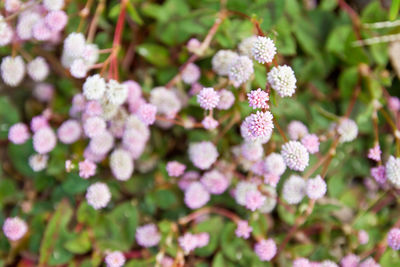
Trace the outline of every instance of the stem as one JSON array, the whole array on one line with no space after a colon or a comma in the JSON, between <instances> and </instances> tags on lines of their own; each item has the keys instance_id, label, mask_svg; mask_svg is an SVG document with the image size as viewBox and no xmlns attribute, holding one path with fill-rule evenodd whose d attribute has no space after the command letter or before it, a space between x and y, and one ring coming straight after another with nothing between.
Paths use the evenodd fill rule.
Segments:
<instances>
[{"instance_id":1,"label":"stem","mask_svg":"<svg viewBox=\"0 0 400 267\"><path fill-rule=\"evenodd\" d=\"M216 207L204 207L180 219L179 219L178 223L181 225L184 225L201 216L205 214L215 213L225 217L231 220L236 223L241 220L239 216L238 216L234 213L228 210L222 208Z\"/></svg>"},{"instance_id":2,"label":"stem","mask_svg":"<svg viewBox=\"0 0 400 267\"><path fill-rule=\"evenodd\" d=\"M96 9L94 18L93 18L89 27L88 37L87 39L89 43L92 43L94 38L94 37L97 27L98 20L100 16L104 9L105 5L105 0L100 0L99 4Z\"/></svg>"}]
</instances>

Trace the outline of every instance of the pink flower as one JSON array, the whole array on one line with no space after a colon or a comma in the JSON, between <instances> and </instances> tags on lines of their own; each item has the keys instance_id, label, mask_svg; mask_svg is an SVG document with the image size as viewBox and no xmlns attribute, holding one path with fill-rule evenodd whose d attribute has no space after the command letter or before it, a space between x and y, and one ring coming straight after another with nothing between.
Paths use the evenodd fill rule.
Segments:
<instances>
[{"instance_id":1,"label":"pink flower","mask_svg":"<svg viewBox=\"0 0 400 267\"><path fill-rule=\"evenodd\" d=\"M85 114L89 116L98 116L102 115L103 111L101 104L97 101L96 100L92 100L92 101L87 102L85 106Z\"/></svg>"},{"instance_id":2,"label":"pink flower","mask_svg":"<svg viewBox=\"0 0 400 267\"><path fill-rule=\"evenodd\" d=\"M371 168L370 172L372 177L376 180L377 183L381 184L381 185L385 183L387 178L386 177L386 170L384 166L376 166L378 167Z\"/></svg>"},{"instance_id":3,"label":"pink flower","mask_svg":"<svg viewBox=\"0 0 400 267\"><path fill-rule=\"evenodd\" d=\"M74 167L74 166L71 160L66 160L65 162L65 166L66 172L70 172Z\"/></svg>"},{"instance_id":4,"label":"pink flower","mask_svg":"<svg viewBox=\"0 0 400 267\"><path fill-rule=\"evenodd\" d=\"M241 220L237 222L237 227L235 231L236 236L239 237L243 237L245 239L249 238L252 231L252 227L250 226L249 225L247 221Z\"/></svg>"},{"instance_id":5,"label":"pink flower","mask_svg":"<svg viewBox=\"0 0 400 267\"><path fill-rule=\"evenodd\" d=\"M115 251L110 253L105 257L105 262L107 266L108 267L122 267L125 263L125 257L123 253L119 251Z\"/></svg>"},{"instance_id":6,"label":"pink flower","mask_svg":"<svg viewBox=\"0 0 400 267\"><path fill-rule=\"evenodd\" d=\"M87 159L86 159L83 161L79 162L79 176L85 179L86 179L94 175L96 171L96 164L95 164L91 161Z\"/></svg>"},{"instance_id":7,"label":"pink flower","mask_svg":"<svg viewBox=\"0 0 400 267\"><path fill-rule=\"evenodd\" d=\"M311 264L309 260L305 258L297 258L297 259L293 261L293 267L310 267L310 263Z\"/></svg>"},{"instance_id":8,"label":"pink flower","mask_svg":"<svg viewBox=\"0 0 400 267\"><path fill-rule=\"evenodd\" d=\"M51 29L53 31L59 31L63 30L66 25L68 20L68 16L67 15L64 11L60 10L56 10L58 11L52 11L47 14L44 20L47 27Z\"/></svg>"},{"instance_id":9,"label":"pink flower","mask_svg":"<svg viewBox=\"0 0 400 267\"><path fill-rule=\"evenodd\" d=\"M219 94L212 88L210 87L208 88L203 88L197 96L197 101L200 105L200 107L206 110L211 110L217 106L219 102L220 98Z\"/></svg>"},{"instance_id":10,"label":"pink flower","mask_svg":"<svg viewBox=\"0 0 400 267\"><path fill-rule=\"evenodd\" d=\"M67 144L71 144L77 141L80 137L82 133L82 130L80 125L78 121L70 119L70 120L65 121L59 128L57 132L59 140L63 143Z\"/></svg>"},{"instance_id":11,"label":"pink flower","mask_svg":"<svg viewBox=\"0 0 400 267\"><path fill-rule=\"evenodd\" d=\"M359 257L353 254L349 254L342 258L341 262L341 266L344 267L357 267L359 263L360 259Z\"/></svg>"},{"instance_id":12,"label":"pink flower","mask_svg":"<svg viewBox=\"0 0 400 267\"><path fill-rule=\"evenodd\" d=\"M269 99L269 97L268 93L264 91L260 88L256 89L258 90L254 90L247 94L248 99L250 107L251 107L254 109L260 108L261 109L268 109L269 107L268 103Z\"/></svg>"},{"instance_id":13,"label":"pink flower","mask_svg":"<svg viewBox=\"0 0 400 267\"><path fill-rule=\"evenodd\" d=\"M202 120L202 124L204 128L208 130L212 130L216 128L219 124L219 122L212 117L211 116L207 116Z\"/></svg>"},{"instance_id":14,"label":"pink flower","mask_svg":"<svg viewBox=\"0 0 400 267\"><path fill-rule=\"evenodd\" d=\"M266 197L261 194L258 190L252 190L246 193L246 208L251 209L249 210L254 211L262 206L266 199Z\"/></svg>"},{"instance_id":15,"label":"pink flower","mask_svg":"<svg viewBox=\"0 0 400 267\"><path fill-rule=\"evenodd\" d=\"M268 172L264 174L264 183L271 185L272 187L276 187L276 186L280 180L280 176L276 174Z\"/></svg>"},{"instance_id":16,"label":"pink flower","mask_svg":"<svg viewBox=\"0 0 400 267\"><path fill-rule=\"evenodd\" d=\"M196 65L192 63L191 63L186 66L186 67L182 72L181 76L184 83L188 84L192 84L196 82L200 77L201 73L200 68Z\"/></svg>"},{"instance_id":17,"label":"pink flower","mask_svg":"<svg viewBox=\"0 0 400 267\"><path fill-rule=\"evenodd\" d=\"M271 239L263 240L259 241L255 246L254 249L256 254L257 254L261 261L269 261L276 255L277 249L276 245L273 239L269 238Z\"/></svg>"},{"instance_id":18,"label":"pink flower","mask_svg":"<svg viewBox=\"0 0 400 267\"><path fill-rule=\"evenodd\" d=\"M389 232L387 237L388 245L394 250L400 250L400 228L392 228Z\"/></svg>"},{"instance_id":19,"label":"pink flower","mask_svg":"<svg viewBox=\"0 0 400 267\"><path fill-rule=\"evenodd\" d=\"M196 247L203 247L208 245L210 237L208 233L204 232L202 233L200 233L195 235L197 239L196 243L197 243Z\"/></svg>"},{"instance_id":20,"label":"pink flower","mask_svg":"<svg viewBox=\"0 0 400 267\"><path fill-rule=\"evenodd\" d=\"M379 144L376 144L374 147L369 149L368 158L369 158L377 162L379 162L381 159L381 152L382 154Z\"/></svg>"},{"instance_id":21,"label":"pink flower","mask_svg":"<svg viewBox=\"0 0 400 267\"><path fill-rule=\"evenodd\" d=\"M57 141L56 135L50 127L44 127L35 132L33 136L33 146L36 152L40 153L41 154L45 154L53 150L56 145Z\"/></svg>"},{"instance_id":22,"label":"pink flower","mask_svg":"<svg viewBox=\"0 0 400 267\"><path fill-rule=\"evenodd\" d=\"M94 117L90 117L85 120L83 126L84 132L88 137L92 138L106 130L106 123L103 118L102 118L99 116L92 116Z\"/></svg>"},{"instance_id":23,"label":"pink flower","mask_svg":"<svg viewBox=\"0 0 400 267\"><path fill-rule=\"evenodd\" d=\"M291 121L288 126L288 134L290 139L292 140L296 140L300 139L308 134L308 130L306 126L300 121L293 120L295 121Z\"/></svg>"},{"instance_id":24,"label":"pink flower","mask_svg":"<svg viewBox=\"0 0 400 267\"><path fill-rule=\"evenodd\" d=\"M141 121L145 123L147 125L151 125L155 122L156 118L157 109L155 105L149 104L142 104L139 109L137 113L137 115Z\"/></svg>"},{"instance_id":25,"label":"pink flower","mask_svg":"<svg viewBox=\"0 0 400 267\"><path fill-rule=\"evenodd\" d=\"M318 152L319 150L319 146L320 144L318 136L314 134L306 134L301 140L301 142L306 149L307 149L309 153L313 154Z\"/></svg>"},{"instance_id":26,"label":"pink flower","mask_svg":"<svg viewBox=\"0 0 400 267\"><path fill-rule=\"evenodd\" d=\"M212 170L204 173L201 179L201 182L205 187L211 194L221 194L228 188L229 184L229 180L220 172L216 170Z\"/></svg>"},{"instance_id":27,"label":"pink flower","mask_svg":"<svg viewBox=\"0 0 400 267\"><path fill-rule=\"evenodd\" d=\"M364 230L360 230L358 233L358 240L361 245L363 245L367 244L369 240L369 236L367 232Z\"/></svg>"},{"instance_id":28,"label":"pink flower","mask_svg":"<svg viewBox=\"0 0 400 267\"><path fill-rule=\"evenodd\" d=\"M184 201L187 206L191 209L195 209L199 208L203 206L208 202L210 198L210 194L200 182L193 182L187 189L185 192Z\"/></svg>"},{"instance_id":29,"label":"pink flower","mask_svg":"<svg viewBox=\"0 0 400 267\"><path fill-rule=\"evenodd\" d=\"M185 233L184 236L179 237L178 240L180 246L180 248L181 246L185 253L186 254L190 253L190 251L194 250L197 246L197 240L196 236L190 233Z\"/></svg>"},{"instance_id":30,"label":"pink flower","mask_svg":"<svg viewBox=\"0 0 400 267\"><path fill-rule=\"evenodd\" d=\"M245 119L245 122L247 122L248 126L249 133L254 140L258 138L261 138L269 136L271 134L274 127L273 122L273 118L272 114L268 111L264 112L258 111L256 112L258 113L252 114Z\"/></svg>"},{"instance_id":31,"label":"pink flower","mask_svg":"<svg viewBox=\"0 0 400 267\"><path fill-rule=\"evenodd\" d=\"M166 168L169 176L176 177L177 177L181 176L184 172L186 168L186 166L185 165L180 163L176 161L170 161L169 163L168 161Z\"/></svg>"},{"instance_id":32,"label":"pink flower","mask_svg":"<svg viewBox=\"0 0 400 267\"><path fill-rule=\"evenodd\" d=\"M281 154L283 158L286 165L291 169L297 171L304 171L304 170L309 164L309 154L307 150L300 142L296 141L289 141L282 146L282 149Z\"/></svg>"},{"instance_id":33,"label":"pink flower","mask_svg":"<svg viewBox=\"0 0 400 267\"><path fill-rule=\"evenodd\" d=\"M225 89L222 89L218 91L218 93L220 96L220 100L217 106L218 109L225 110L229 109L234 103L235 102L235 98L234 94L230 91Z\"/></svg>"},{"instance_id":34,"label":"pink flower","mask_svg":"<svg viewBox=\"0 0 400 267\"><path fill-rule=\"evenodd\" d=\"M194 182L199 178L199 173L195 171L190 171L186 172L180 180L179 179L178 186L181 188L179 189L185 190Z\"/></svg>"},{"instance_id":35,"label":"pink flower","mask_svg":"<svg viewBox=\"0 0 400 267\"><path fill-rule=\"evenodd\" d=\"M147 247L151 247L155 246L160 242L161 238L161 236L155 224L147 224L145 225L137 228L136 231L136 238L137 242L140 246Z\"/></svg>"},{"instance_id":36,"label":"pink flower","mask_svg":"<svg viewBox=\"0 0 400 267\"><path fill-rule=\"evenodd\" d=\"M316 177L312 179L313 178L308 179L306 186L306 192L309 198L312 199L318 199L324 196L327 190L327 186L325 182L320 175L317 175Z\"/></svg>"},{"instance_id":37,"label":"pink flower","mask_svg":"<svg viewBox=\"0 0 400 267\"><path fill-rule=\"evenodd\" d=\"M29 138L30 136L28 128L25 124L21 123L17 123L12 126L11 126L9 130L8 137L11 142L15 144L22 144L26 142Z\"/></svg>"},{"instance_id":38,"label":"pink flower","mask_svg":"<svg viewBox=\"0 0 400 267\"><path fill-rule=\"evenodd\" d=\"M400 109L400 99L397 97L390 97L388 103L389 109L393 111L394 112L398 112Z\"/></svg>"},{"instance_id":39,"label":"pink flower","mask_svg":"<svg viewBox=\"0 0 400 267\"><path fill-rule=\"evenodd\" d=\"M25 235L28 230L28 227L25 221L24 221L18 217L14 217L12 218L7 218L4 223L3 226L3 231L5 235L9 240L16 241L20 239Z\"/></svg>"}]
</instances>

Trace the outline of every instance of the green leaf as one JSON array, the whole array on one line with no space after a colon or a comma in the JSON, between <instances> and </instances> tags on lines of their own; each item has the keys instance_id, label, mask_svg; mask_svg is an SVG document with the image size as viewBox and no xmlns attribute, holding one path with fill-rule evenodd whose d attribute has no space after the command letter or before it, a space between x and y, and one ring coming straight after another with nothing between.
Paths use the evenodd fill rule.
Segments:
<instances>
[{"instance_id":1,"label":"green leaf","mask_svg":"<svg viewBox=\"0 0 400 267\"><path fill-rule=\"evenodd\" d=\"M382 267L388 267L397 266L400 261L400 254L392 249L388 248L381 258L379 262L380 263Z\"/></svg>"},{"instance_id":2,"label":"green leaf","mask_svg":"<svg viewBox=\"0 0 400 267\"><path fill-rule=\"evenodd\" d=\"M347 99L351 97L359 79L358 68L359 67L355 66L346 69L342 71L339 77L339 87L341 95L343 98Z\"/></svg>"},{"instance_id":3,"label":"green leaf","mask_svg":"<svg viewBox=\"0 0 400 267\"><path fill-rule=\"evenodd\" d=\"M0 133L0 139L7 139L8 134L8 130L7 129L20 120L20 116L17 109L15 107L11 102L8 97L4 96L0 97L0 121L2 125L1 124Z\"/></svg>"},{"instance_id":4,"label":"green leaf","mask_svg":"<svg viewBox=\"0 0 400 267\"><path fill-rule=\"evenodd\" d=\"M65 243L65 248L69 251L75 254L84 254L90 250L91 248L91 243L89 237L89 235L87 231L85 231L81 233L75 238L70 240Z\"/></svg>"},{"instance_id":5,"label":"green leaf","mask_svg":"<svg viewBox=\"0 0 400 267\"><path fill-rule=\"evenodd\" d=\"M219 253L217 253L215 257L213 259L212 263L212 267L225 267L227 265L223 255L220 251Z\"/></svg>"},{"instance_id":6,"label":"green leaf","mask_svg":"<svg viewBox=\"0 0 400 267\"><path fill-rule=\"evenodd\" d=\"M177 203L177 198L175 194L172 191L164 189L159 189L161 190L157 190L154 194L154 198L157 205L159 207L162 209L169 209L174 205Z\"/></svg>"},{"instance_id":7,"label":"green leaf","mask_svg":"<svg viewBox=\"0 0 400 267\"><path fill-rule=\"evenodd\" d=\"M132 20L140 25L144 24L143 23L143 22L142 18L141 18L133 4L132 5L131 1L127 1L127 9L128 13Z\"/></svg>"},{"instance_id":8,"label":"green leaf","mask_svg":"<svg viewBox=\"0 0 400 267\"><path fill-rule=\"evenodd\" d=\"M170 58L169 52L165 47L152 43L144 43L146 44L142 44L137 47L137 52L150 63L155 65L159 67L164 67L168 65L169 63L169 56Z\"/></svg>"}]
</instances>

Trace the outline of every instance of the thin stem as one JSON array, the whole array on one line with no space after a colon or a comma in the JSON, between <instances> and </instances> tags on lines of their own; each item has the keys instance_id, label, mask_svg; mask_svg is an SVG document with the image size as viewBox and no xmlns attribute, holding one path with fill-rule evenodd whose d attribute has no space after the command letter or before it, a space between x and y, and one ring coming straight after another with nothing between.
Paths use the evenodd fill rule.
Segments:
<instances>
[{"instance_id":1,"label":"thin stem","mask_svg":"<svg viewBox=\"0 0 400 267\"><path fill-rule=\"evenodd\" d=\"M228 210L222 208L216 207L204 207L184 217L179 219L178 224L183 225L187 224L193 220L194 220L199 217L206 214L215 213L219 215L223 216L231 220L236 223L241 220L239 216L238 216L234 213Z\"/></svg>"}]
</instances>

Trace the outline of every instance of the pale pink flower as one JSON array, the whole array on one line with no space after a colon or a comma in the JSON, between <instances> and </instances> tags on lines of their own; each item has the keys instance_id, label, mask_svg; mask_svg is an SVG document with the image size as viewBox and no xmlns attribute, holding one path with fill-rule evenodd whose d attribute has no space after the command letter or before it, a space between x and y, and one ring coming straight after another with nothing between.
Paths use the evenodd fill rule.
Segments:
<instances>
[{"instance_id":1,"label":"pale pink flower","mask_svg":"<svg viewBox=\"0 0 400 267\"><path fill-rule=\"evenodd\" d=\"M280 176L276 174L268 172L266 173L265 173L263 177L264 177L264 183L271 185L272 187L276 187L278 183L280 180Z\"/></svg>"},{"instance_id":2,"label":"pale pink flower","mask_svg":"<svg viewBox=\"0 0 400 267\"><path fill-rule=\"evenodd\" d=\"M141 104L137 112L137 115L141 121L147 125L151 125L155 122L156 118L157 108L155 105L149 104Z\"/></svg>"},{"instance_id":3,"label":"pale pink flower","mask_svg":"<svg viewBox=\"0 0 400 267\"><path fill-rule=\"evenodd\" d=\"M20 239L25 235L28 230L28 227L25 221L24 221L18 217L14 217L10 218L7 218L4 223L3 226L3 231L5 235L8 239L12 241L16 241Z\"/></svg>"},{"instance_id":4,"label":"pale pink flower","mask_svg":"<svg viewBox=\"0 0 400 267\"><path fill-rule=\"evenodd\" d=\"M204 128L208 130L212 130L216 128L219 124L219 122L212 117L211 116L207 116L201 121L203 122L201 122Z\"/></svg>"},{"instance_id":5,"label":"pale pink flower","mask_svg":"<svg viewBox=\"0 0 400 267\"><path fill-rule=\"evenodd\" d=\"M397 97L390 97L388 103L388 105L389 109L393 111L394 112L398 112L400 109L400 99Z\"/></svg>"},{"instance_id":6,"label":"pale pink flower","mask_svg":"<svg viewBox=\"0 0 400 267\"><path fill-rule=\"evenodd\" d=\"M86 159L83 161L79 162L79 176L85 179L87 179L92 176L95 175L96 169L96 164L95 164L91 161L87 159Z\"/></svg>"},{"instance_id":7,"label":"pale pink flower","mask_svg":"<svg viewBox=\"0 0 400 267\"><path fill-rule=\"evenodd\" d=\"M151 247L155 246L160 242L161 238L161 236L155 224L147 224L145 225L137 228L136 231L136 240L139 245L145 247Z\"/></svg>"},{"instance_id":8,"label":"pale pink flower","mask_svg":"<svg viewBox=\"0 0 400 267\"><path fill-rule=\"evenodd\" d=\"M269 107L268 103L269 99L269 94L260 88L256 89L258 90L254 90L247 94L248 99L250 107L251 107L254 109L260 108L261 109L268 109Z\"/></svg>"},{"instance_id":9,"label":"pale pink flower","mask_svg":"<svg viewBox=\"0 0 400 267\"><path fill-rule=\"evenodd\" d=\"M180 247L184 250L185 254L187 254L189 253L197 247L197 240L196 236L190 233L185 233L184 235L178 238L178 240Z\"/></svg>"},{"instance_id":10,"label":"pale pink flower","mask_svg":"<svg viewBox=\"0 0 400 267\"><path fill-rule=\"evenodd\" d=\"M237 227L235 231L235 233L237 237L241 237L245 239L247 239L249 238L252 231L253 230L251 226L249 226L248 222L243 220L241 220L237 222Z\"/></svg>"},{"instance_id":11,"label":"pale pink flower","mask_svg":"<svg viewBox=\"0 0 400 267\"><path fill-rule=\"evenodd\" d=\"M57 141L56 135L55 134L53 130L49 127L44 127L35 132L33 136L33 146L36 152L40 154L45 154L53 150L56 145Z\"/></svg>"},{"instance_id":12,"label":"pale pink flower","mask_svg":"<svg viewBox=\"0 0 400 267\"><path fill-rule=\"evenodd\" d=\"M53 31L60 31L64 29L66 25L68 20L68 16L67 15L64 11L60 10L56 10L58 11L52 11L47 14L44 20L47 27L51 29Z\"/></svg>"},{"instance_id":13,"label":"pale pink flower","mask_svg":"<svg viewBox=\"0 0 400 267\"><path fill-rule=\"evenodd\" d=\"M393 228L389 231L388 235L387 240L389 246L394 250L400 250L400 228Z\"/></svg>"},{"instance_id":14,"label":"pale pink flower","mask_svg":"<svg viewBox=\"0 0 400 267\"><path fill-rule=\"evenodd\" d=\"M255 246L254 249L256 254L257 254L261 261L269 261L276 255L277 251L277 249L276 244L274 240L270 238L271 239L263 240L259 241Z\"/></svg>"},{"instance_id":15,"label":"pale pink flower","mask_svg":"<svg viewBox=\"0 0 400 267\"><path fill-rule=\"evenodd\" d=\"M306 134L301 140L301 142L306 149L307 149L309 153L313 154L318 152L319 150L319 146L320 144L318 136L314 134Z\"/></svg>"},{"instance_id":16,"label":"pale pink flower","mask_svg":"<svg viewBox=\"0 0 400 267\"><path fill-rule=\"evenodd\" d=\"M360 230L358 233L358 240L361 245L364 245L368 243L369 239L369 234L364 230Z\"/></svg>"},{"instance_id":17,"label":"pale pink flower","mask_svg":"<svg viewBox=\"0 0 400 267\"><path fill-rule=\"evenodd\" d=\"M12 126L11 126L9 130L8 137L11 142L15 144L22 144L26 142L29 138L30 136L28 128L24 123L17 123Z\"/></svg>"},{"instance_id":18,"label":"pale pink flower","mask_svg":"<svg viewBox=\"0 0 400 267\"><path fill-rule=\"evenodd\" d=\"M255 140L258 138L263 138L269 136L270 136L274 127L273 122L273 118L272 114L268 111L265 112L257 111L257 113L252 114L245 119L245 123L247 121L249 134L250 134L252 139Z\"/></svg>"},{"instance_id":19,"label":"pale pink flower","mask_svg":"<svg viewBox=\"0 0 400 267\"><path fill-rule=\"evenodd\" d=\"M199 208L203 206L208 202L210 198L210 194L200 182L192 182L185 192L184 201L187 206L191 209L195 209Z\"/></svg>"},{"instance_id":20,"label":"pale pink flower","mask_svg":"<svg viewBox=\"0 0 400 267\"><path fill-rule=\"evenodd\" d=\"M75 142L81 137L82 131L80 124L78 121L70 119L66 121L61 125L57 131L57 133L59 140L63 143L67 144L71 144Z\"/></svg>"},{"instance_id":21,"label":"pale pink flower","mask_svg":"<svg viewBox=\"0 0 400 267\"><path fill-rule=\"evenodd\" d=\"M47 127L49 127L48 121L46 117L42 115L38 115L38 116L33 117L30 123L30 127L33 132L35 132L42 128Z\"/></svg>"},{"instance_id":22,"label":"pale pink flower","mask_svg":"<svg viewBox=\"0 0 400 267\"><path fill-rule=\"evenodd\" d=\"M254 211L259 208L263 205L266 199L266 197L261 194L258 190L253 190L248 192L247 191L246 198L246 205L245 203L246 208L252 210L250 211Z\"/></svg>"},{"instance_id":23,"label":"pale pink flower","mask_svg":"<svg viewBox=\"0 0 400 267\"><path fill-rule=\"evenodd\" d=\"M210 87L208 88L203 88L197 96L197 101L200 105L200 107L206 110L211 110L217 106L219 102L220 98L219 94L212 88Z\"/></svg>"},{"instance_id":24,"label":"pale pink flower","mask_svg":"<svg viewBox=\"0 0 400 267\"><path fill-rule=\"evenodd\" d=\"M105 258L105 262L107 266L108 267L122 267L125 263L126 260L124 255L122 252L118 251L116 251L109 253Z\"/></svg>"},{"instance_id":25,"label":"pale pink flower","mask_svg":"<svg viewBox=\"0 0 400 267\"><path fill-rule=\"evenodd\" d=\"M376 182L382 185L386 182L387 177L386 176L386 170L384 166L379 166L371 168L370 172L372 177L374 178Z\"/></svg>"},{"instance_id":26,"label":"pale pink flower","mask_svg":"<svg viewBox=\"0 0 400 267\"><path fill-rule=\"evenodd\" d=\"M229 179L222 174L222 173L217 170L210 170L212 171L205 172L201 178L201 182L205 187L211 194L221 194L226 191L229 185Z\"/></svg>"},{"instance_id":27,"label":"pale pink flower","mask_svg":"<svg viewBox=\"0 0 400 267\"><path fill-rule=\"evenodd\" d=\"M169 176L176 177L177 177L181 176L184 172L186 168L187 167L183 164L176 161L171 161L167 163L166 168Z\"/></svg>"},{"instance_id":28,"label":"pale pink flower","mask_svg":"<svg viewBox=\"0 0 400 267\"><path fill-rule=\"evenodd\" d=\"M377 144L372 148L370 148L368 154L368 158L369 158L377 162L379 162L381 159L381 152L382 154L379 144Z\"/></svg>"}]
</instances>

